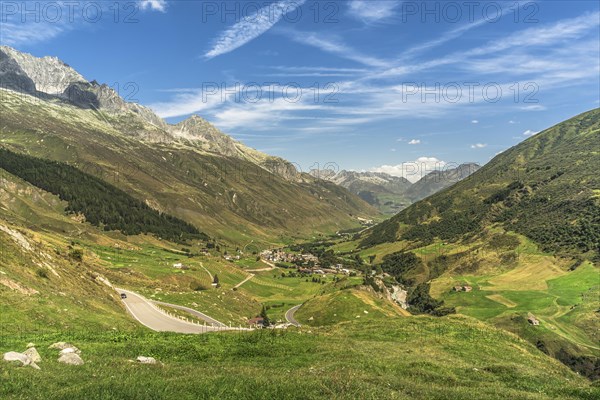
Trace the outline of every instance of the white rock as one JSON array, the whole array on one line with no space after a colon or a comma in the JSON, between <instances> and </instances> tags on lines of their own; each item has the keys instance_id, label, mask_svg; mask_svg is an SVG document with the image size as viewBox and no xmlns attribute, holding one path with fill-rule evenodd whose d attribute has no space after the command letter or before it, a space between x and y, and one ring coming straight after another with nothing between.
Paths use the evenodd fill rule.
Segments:
<instances>
[{"instance_id":1,"label":"white rock","mask_svg":"<svg viewBox=\"0 0 600 400\"><path fill-rule=\"evenodd\" d=\"M31 360L27 355L22 353L16 352L6 352L8 353L4 353L3 358L5 361L19 361L24 366L30 365L32 361Z\"/></svg>"},{"instance_id":2,"label":"white rock","mask_svg":"<svg viewBox=\"0 0 600 400\"><path fill-rule=\"evenodd\" d=\"M137 359L138 362L144 364L155 364L158 362L152 357L138 356Z\"/></svg>"},{"instance_id":3,"label":"white rock","mask_svg":"<svg viewBox=\"0 0 600 400\"><path fill-rule=\"evenodd\" d=\"M30 358L33 363L37 363L42 361L41 357L36 348L34 347L30 347L23 353L26 355Z\"/></svg>"},{"instance_id":4,"label":"white rock","mask_svg":"<svg viewBox=\"0 0 600 400\"><path fill-rule=\"evenodd\" d=\"M73 353L77 354L81 354L81 352L77 347L73 346L72 347L68 347L60 351L59 355L63 355Z\"/></svg>"},{"instance_id":5,"label":"white rock","mask_svg":"<svg viewBox=\"0 0 600 400\"><path fill-rule=\"evenodd\" d=\"M70 365L82 365L85 363L84 362L78 354L74 353L66 353L68 354L61 355L58 360L58 362L64 363Z\"/></svg>"},{"instance_id":6,"label":"white rock","mask_svg":"<svg viewBox=\"0 0 600 400\"><path fill-rule=\"evenodd\" d=\"M71 344L64 342L57 342L49 346L50 349L57 349L62 350L66 348L73 347Z\"/></svg>"}]
</instances>

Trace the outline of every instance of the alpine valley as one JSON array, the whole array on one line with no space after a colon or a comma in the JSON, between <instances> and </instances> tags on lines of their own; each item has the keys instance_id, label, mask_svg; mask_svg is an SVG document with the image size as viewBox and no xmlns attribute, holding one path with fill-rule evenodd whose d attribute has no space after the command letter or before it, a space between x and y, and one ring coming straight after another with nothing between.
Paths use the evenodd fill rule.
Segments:
<instances>
[{"instance_id":1,"label":"alpine valley","mask_svg":"<svg viewBox=\"0 0 600 400\"><path fill-rule=\"evenodd\" d=\"M0 363L0 399L161 399L165 398L430 399L597 399L600 395L600 334L600 179L597 172L600 149L600 109L595 109L553 126L497 155L483 167L470 162L430 173L415 182L382 173L342 171L299 171L292 162L250 148L196 115L169 125L148 107L126 101L107 85L88 80L56 57L35 57L7 46L0 46L0 348L5 360Z\"/></svg>"}]
</instances>

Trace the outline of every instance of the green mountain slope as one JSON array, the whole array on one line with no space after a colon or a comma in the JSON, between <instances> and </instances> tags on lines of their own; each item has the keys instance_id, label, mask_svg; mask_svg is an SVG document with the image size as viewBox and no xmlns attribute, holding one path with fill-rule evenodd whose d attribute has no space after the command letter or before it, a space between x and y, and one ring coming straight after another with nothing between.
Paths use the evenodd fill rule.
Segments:
<instances>
[{"instance_id":1,"label":"green mountain slope","mask_svg":"<svg viewBox=\"0 0 600 400\"><path fill-rule=\"evenodd\" d=\"M35 57L6 46L0 46L0 76L3 84L0 90L0 146L41 158L64 162L111 183L157 211L171 215L190 223L213 237L221 237L241 246L253 241L266 245L288 242L291 237L307 237L361 226L357 217L371 219L379 213L357 196L340 187L300 172L288 161L262 153L235 140L198 116L193 116L175 125L168 124L147 108L124 100L112 87L93 81L89 82L72 68L55 57Z\"/></svg>"},{"instance_id":2,"label":"green mountain slope","mask_svg":"<svg viewBox=\"0 0 600 400\"><path fill-rule=\"evenodd\" d=\"M491 162L463 181L411 206L391 219L374 227L355 242L363 257L376 254L383 268L405 285L429 292L434 299L432 305L444 300L444 307L454 307L458 313L469 315L515 332L581 373L597 379L600 364L597 327L600 322L600 298L598 294L600 250L600 179L596 171L600 153L600 109L594 109L544 131L495 157ZM531 326L527 319L532 315L540 322L540 326ZM453 288L470 287L469 292Z\"/></svg>"},{"instance_id":3,"label":"green mountain slope","mask_svg":"<svg viewBox=\"0 0 600 400\"><path fill-rule=\"evenodd\" d=\"M497 156L489 163L467 179L414 205L368 232L361 244L366 247L402 239L424 245L431 244L436 237L448 241L457 241L476 234L489 224L498 223L507 230L523 234L540 245L544 250L567 256L600 260L600 179L596 170L600 154L600 109L595 109L544 131Z\"/></svg>"},{"instance_id":4,"label":"green mountain slope","mask_svg":"<svg viewBox=\"0 0 600 400\"><path fill-rule=\"evenodd\" d=\"M208 240L207 236L201 233L193 226L183 221L165 214L160 214L142 202L133 198L124 192L101 180L64 163L54 162L11 152L5 149L0 148L0 168L25 180L33 185L58 196L68 202L67 212L74 214L82 214L84 218L94 226L102 227L105 231L118 230L129 235L135 235L143 233L152 233L170 241L185 243L189 240Z\"/></svg>"},{"instance_id":5,"label":"green mountain slope","mask_svg":"<svg viewBox=\"0 0 600 400\"><path fill-rule=\"evenodd\" d=\"M280 242L290 236L304 236L318 232L329 232L359 226L357 216L369 217L377 213L366 203L339 186L288 170L285 164L267 160L265 165L240 157L234 157L206 151L193 144L178 141L163 143L151 142L127 135L129 123L144 123L135 117L102 113L59 103L41 101L25 94L2 90L0 138L0 145L15 151L53 160L66 162L86 172L109 182L155 209L185 220L212 236L218 236L240 244L255 240Z\"/></svg>"}]
</instances>

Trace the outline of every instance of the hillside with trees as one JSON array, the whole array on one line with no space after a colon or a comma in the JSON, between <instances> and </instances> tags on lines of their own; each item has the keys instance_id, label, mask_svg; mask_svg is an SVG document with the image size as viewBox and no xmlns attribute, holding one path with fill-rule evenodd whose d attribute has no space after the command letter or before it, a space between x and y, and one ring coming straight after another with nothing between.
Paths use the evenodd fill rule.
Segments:
<instances>
[{"instance_id":1,"label":"hillside with trees","mask_svg":"<svg viewBox=\"0 0 600 400\"><path fill-rule=\"evenodd\" d=\"M86 221L95 226L102 228L106 231L117 230L127 235L150 234L175 242L184 243L190 240L207 240L208 236L192 225L172 216L157 211L112 185L100 179L85 173L68 164L46 160L12 152L6 149L0 148L0 167L39 188L56 195L68 203L66 213L83 214Z\"/></svg>"},{"instance_id":2,"label":"hillside with trees","mask_svg":"<svg viewBox=\"0 0 600 400\"><path fill-rule=\"evenodd\" d=\"M369 247L383 243L404 240L415 243L415 247L429 245L436 238L444 241L455 242L467 239L481 232L486 226L497 224L507 230L522 234L535 242L545 251L568 257L600 260L600 180L596 167L600 150L600 109L595 109L557 125L538 134L497 156L489 163L467 179L412 206L367 232L361 242L361 247Z\"/></svg>"}]
</instances>

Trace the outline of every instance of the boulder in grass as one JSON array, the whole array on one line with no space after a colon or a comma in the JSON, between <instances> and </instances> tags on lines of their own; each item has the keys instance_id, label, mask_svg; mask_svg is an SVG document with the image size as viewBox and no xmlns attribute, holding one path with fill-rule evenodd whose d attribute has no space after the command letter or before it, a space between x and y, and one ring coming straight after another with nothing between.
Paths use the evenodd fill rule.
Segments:
<instances>
[{"instance_id":1,"label":"boulder in grass","mask_svg":"<svg viewBox=\"0 0 600 400\"><path fill-rule=\"evenodd\" d=\"M3 358L4 360L9 362L14 361L19 362L24 366L30 365L32 361L29 356L25 354L17 352L12 351L10 352L4 353Z\"/></svg>"},{"instance_id":2,"label":"boulder in grass","mask_svg":"<svg viewBox=\"0 0 600 400\"><path fill-rule=\"evenodd\" d=\"M61 355L58 360L58 362L70 365L82 365L85 363L84 362L78 354L74 353L68 353Z\"/></svg>"},{"instance_id":3,"label":"boulder in grass","mask_svg":"<svg viewBox=\"0 0 600 400\"><path fill-rule=\"evenodd\" d=\"M23 353L26 355L30 358L32 362L37 363L42 361L41 357L36 348L34 347L30 347Z\"/></svg>"},{"instance_id":4,"label":"boulder in grass","mask_svg":"<svg viewBox=\"0 0 600 400\"><path fill-rule=\"evenodd\" d=\"M3 358L5 361L12 362L20 362L22 367L23 366L30 366L35 369L40 369L40 367L34 362L31 359L28 355L22 353L14 352L6 352L8 353L4 353Z\"/></svg>"},{"instance_id":5,"label":"boulder in grass","mask_svg":"<svg viewBox=\"0 0 600 400\"><path fill-rule=\"evenodd\" d=\"M77 347L73 346L72 347L68 347L61 350L59 354L60 355L68 354L70 353L81 354L81 352Z\"/></svg>"},{"instance_id":6,"label":"boulder in grass","mask_svg":"<svg viewBox=\"0 0 600 400\"><path fill-rule=\"evenodd\" d=\"M155 358L151 357L139 356L138 358L137 356L137 361L142 364L156 364L157 362Z\"/></svg>"}]
</instances>

